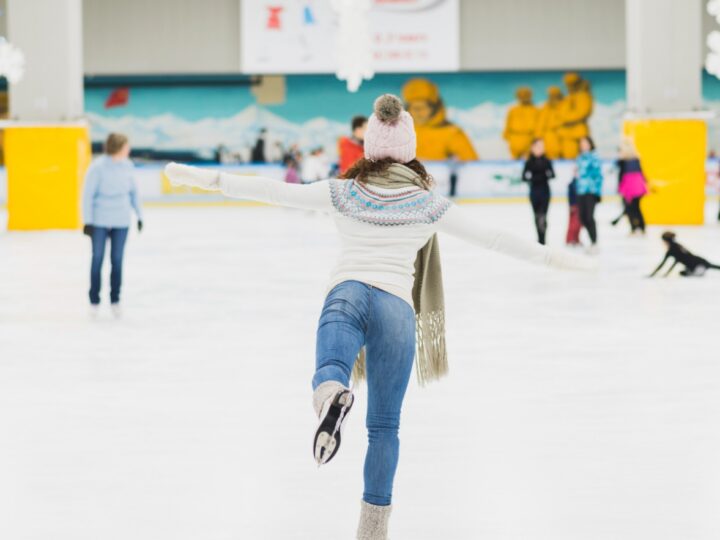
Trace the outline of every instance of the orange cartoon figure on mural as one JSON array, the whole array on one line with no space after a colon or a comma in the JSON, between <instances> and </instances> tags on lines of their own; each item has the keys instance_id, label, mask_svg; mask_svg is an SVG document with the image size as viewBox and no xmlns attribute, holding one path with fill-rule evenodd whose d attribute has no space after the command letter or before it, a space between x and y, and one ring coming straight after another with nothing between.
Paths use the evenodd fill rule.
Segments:
<instances>
[{"instance_id":1,"label":"orange cartoon figure on mural","mask_svg":"<svg viewBox=\"0 0 720 540\"><path fill-rule=\"evenodd\" d=\"M579 152L579 139L590 135L588 122L593 110L593 100L590 88L589 82L583 79L576 73L566 73L563 79L568 92L561 102L560 113L562 122L558 131L561 143L561 156L566 159L575 159Z\"/></svg>"},{"instance_id":2,"label":"orange cartoon figure on mural","mask_svg":"<svg viewBox=\"0 0 720 540\"><path fill-rule=\"evenodd\" d=\"M505 129L503 133L503 138L507 141L510 153L513 159L519 159L527 156L529 152L530 147L535 136L535 131L538 118L538 110L534 105L532 101L532 89L525 87L521 87L516 92L518 103L510 108L507 115Z\"/></svg>"},{"instance_id":3,"label":"orange cartoon figure on mural","mask_svg":"<svg viewBox=\"0 0 720 540\"><path fill-rule=\"evenodd\" d=\"M403 86L402 93L406 108L413 118L417 137L417 155L418 159L437 160L443 160L453 157L459 160L476 160L478 156L469 138L461 128L447 120L445 108L437 86L429 80L420 78L410 80Z\"/></svg>"},{"instance_id":4,"label":"orange cartoon figure on mural","mask_svg":"<svg viewBox=\"0 0 720 540\"><path fill-rule=\"evenodd\" d=\"M547 101L540 109L534 137L543 139L545 147L546 156L550 159L558 159L561 155L561 142L559 132L562 122L561 109L561 105L563 97L562 90L556 86L550 86L547 91Z\"/></svg>"}]
</instances>

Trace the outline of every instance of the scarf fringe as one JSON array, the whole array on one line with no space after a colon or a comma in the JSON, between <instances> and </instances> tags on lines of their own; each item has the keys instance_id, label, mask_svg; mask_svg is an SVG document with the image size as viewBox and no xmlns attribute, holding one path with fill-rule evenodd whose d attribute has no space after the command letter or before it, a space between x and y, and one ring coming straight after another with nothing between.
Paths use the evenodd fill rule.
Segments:
<instances>
[{"instance_id":1,"label":"scarf fringe","mask_svg":"<svg viewBox=\"0 0 720 540\"><path fill-rule=\"evenodd\" d=\"M438 380L449 372L445 335L445 314L443 310L433 311L433 312L418 314L416 318L416 340L417 344L416 363L418 382L422 386L431 381Z\"/></svg>"},{"instance_id":2,"label":"scarf fringe","mask_svg":"<svg viewBox=\"0 0 720 540\"><path fill-rule=\"evenodd\" d=\"M445 334L445 315L443 310L416 315L416 349L415 362L418 381L421 386L445 376L449 370L446 347ZM360 350L352 371L352 379L356 383L366 378L366 370L365 347Z\"/></svg>"}]
</instances>

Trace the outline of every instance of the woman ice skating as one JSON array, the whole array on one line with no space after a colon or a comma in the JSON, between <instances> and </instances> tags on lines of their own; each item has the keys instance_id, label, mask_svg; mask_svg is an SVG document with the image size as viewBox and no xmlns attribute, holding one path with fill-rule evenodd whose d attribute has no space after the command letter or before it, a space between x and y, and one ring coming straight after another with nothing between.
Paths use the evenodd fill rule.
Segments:
<instances>
[{"instance_id":1,"label":"woman ice skating","mask_svg":"<svg viewBox=\"0 0 720 540\"><path fill-rule=\"evenodd\" d=\"M645 223L640 204L641 200L647 193L647 184L643 174L640 161L630 141L625 141L622 146L620 158L617 163L618 169L619 186L618 190L623 198L624 208L624 214L627 215L631 225L631 234L640 233L645 234Z\"/></svg>"},{"instance_id":2,"label":"woman ice skating","mask_svg":"<svg viewBox=\"0 0 720 540\"><path fill-rule=\"evenodd\" d=\"M550 192L549 181L556 177L552 163L545 154L545 147L542 139L535 139L531 146L531 153L525 164L522 179L530 185L530 199L534 215L536 229L539 243L545 245L547 225L547 216L550 200Z\"/></svg>"},{"instance_id":3,"label":"woman ice skating","mask_svg":"<svg viewBox=\"0 0 720 540\"><path fill-rule=\"evenodd\" d=\"M122 269L125 244L131 219L131 209L136 213L138 231L143 231L142 211L134 175L133 165L129 159L130 147L128 139L125 135L113 133L108 136L105 145L105 154L94 161L86 173L83 201L84 234L90 236L92 244L91 281L89 293L92 315L96 316L100 304L101 274L106 244L110 240L111 273L110 280L110 299L112 312L117 317L121 316L120 305L120 294L122 282Z\"/></svg>"},{"instance_id":4,"label":"woman ice skating","mask_svg":"<svg viewBox=\"0 0 720 540\"><path fill-rule=\"evenodd\" d=\"M679 274L684 277L702 277L708 269L720 269L720 266L711 263L703 258L693 254L683 246L677 242L675 233L669 231L664 233L661 238L667 247L667 251L663 259L660 264L649 277L654 277L671 257L675 260L665 274L665 278L669 275L678 263L684 265L684 269Z\"/></svg>"},{"instance_id":5,"label":"woman ice skating","mask_svg":"<svg viewBox=\"0 0 720 540\"><path fill-rule=\"evenodd\" d=\"M343 180L326 180L308 185L293 185L258 177L238 176L171 163L165 171L172 182L221 191L227 196L331 213L341 239L341 253L330 279L317 330L315 373L312 380L314 408L320 424L313 438L313 455L319 466L333 460L341 446L342 426L354 402L350 381L365 377L368 384L367 425L369 442L364 467L364 488L357 539L386 539L395 472L399 456L398 431L403 400L415 357L420 382L437 379L448 372L444 333L445 318L439 246L435 233L441 231L461 237L478 245L528 261L563 268L588 269L588 260L548 249L478 225L447 200L431 191L431 178L416 157L416 138L412 119L396 96L384 95L377 99L365 133L364 156L347 171Z\"/></svg>"},{"instance_id":6,"label":"woman ice skating","mask_svg":"<svg viewBox=\"0 0 720 540\"><path fill-rule=\"evenodd\" d=\"M597 253L597 230L594 216L595 206L601 200L603 178L601 168L601 163L595 151L595 145L590 137L586 136L580 139L580 154L577 159L577 191L580 220L590 237L591 245L588 251L592 253Z\"/></svg>"}]
</instances>

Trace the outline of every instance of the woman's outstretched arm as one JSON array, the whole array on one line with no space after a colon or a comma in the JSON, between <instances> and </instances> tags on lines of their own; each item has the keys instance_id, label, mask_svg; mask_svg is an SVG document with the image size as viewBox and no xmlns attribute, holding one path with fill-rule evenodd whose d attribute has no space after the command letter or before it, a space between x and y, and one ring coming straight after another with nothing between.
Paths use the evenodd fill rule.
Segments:
<instances>
[{"instance_id":1,"label":"woman's outstretched arm","mask_svg":"<svg viewBox=\"0 0 720 540\"><path fill-rule=\"evenodd\" d=\"M215 170L195 167L174 163L170 163L165 168L165 173L172 184L179 185L185 185L213 191L219 191L229 197L244 199L275 205L309 210L328 211L332 208L328 180L306 185L289 184L265 177L230 174Z\"/></svg>"},{"instance_id":2,"label":"woman's outstretched arm","mask_svg":"<svg viewBox=\"0 0 720 540\"><path fill-rule=\"evenodd\" d=\"M508 255L512 257L534 263L570 270L593 270L597 268L596 260L590 258L576 255L559 250L550 249L538 243L525 240L504 231L486 227L472 219L460 207L452 205L438 223L438 230L445 233L464 239L479 246Z\"/></svg>"}]
</instances>

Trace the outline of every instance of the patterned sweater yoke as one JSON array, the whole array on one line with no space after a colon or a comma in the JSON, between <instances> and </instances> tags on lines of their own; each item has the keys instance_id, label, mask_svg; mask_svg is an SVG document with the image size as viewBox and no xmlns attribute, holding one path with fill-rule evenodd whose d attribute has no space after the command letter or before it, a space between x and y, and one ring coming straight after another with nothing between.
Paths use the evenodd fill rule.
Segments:
<instances>
[{"instance_id":1,"label":"patterned sweater yoke","mask_svg":"<svg viewBox=\"0 0 720 540\"><path fill-rule=\"evenodd\" d=\"M411 187L401 190L388 190L353 180L330 180L330 194L334 208L342 215L360 222L382 226L396 226L426 224L433 224L439 220L450 207L451 203L446 199L419 187Z\"/></svg>"}]
</instances>

